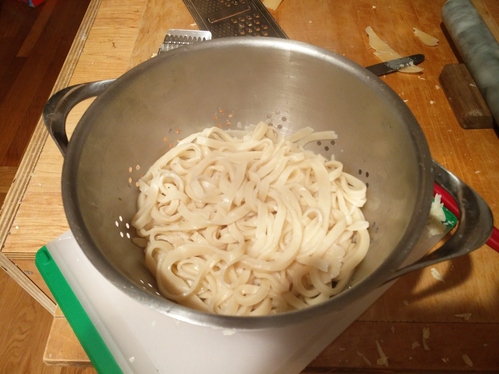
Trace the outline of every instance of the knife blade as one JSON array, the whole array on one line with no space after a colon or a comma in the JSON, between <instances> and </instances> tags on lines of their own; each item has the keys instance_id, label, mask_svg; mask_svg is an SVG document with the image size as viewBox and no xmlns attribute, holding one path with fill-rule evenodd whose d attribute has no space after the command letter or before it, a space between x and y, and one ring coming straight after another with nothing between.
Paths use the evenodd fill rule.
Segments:
<instances>
[{"instance_id":1,"label":"knife blade","mask_svg":"<svg viewBox=\"0 0 499 374\"><path fill-rule=\"evenodd\" d=\"M378 76L384 75L390 73L397 71L403 68L416 65L424 61L425 58L423 54L416 54L404 57L397 59L391 60L377 64L365 67L366 69Z\"/></svg>"}]
</instances>

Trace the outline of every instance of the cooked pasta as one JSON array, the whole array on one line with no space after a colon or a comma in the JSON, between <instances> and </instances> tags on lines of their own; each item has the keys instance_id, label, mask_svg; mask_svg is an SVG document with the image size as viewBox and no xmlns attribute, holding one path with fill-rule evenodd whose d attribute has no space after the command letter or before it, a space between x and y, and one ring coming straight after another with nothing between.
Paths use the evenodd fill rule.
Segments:
<instances>
[{"instance_id":1,"label":"cooked pasta","mask_svg":"<svg viewBox=\"0 0 499 374\"><path fill-rule=\"evenodd\" d=\"M167 298L183 305L207 312L226 315L268 315L307 307L327 300L344 289L354 269L365 256L369 245L368 223L360 210L366 200L366 185L358 179L344 172L342 163L304 149L304 145L313 140L336 139L335 132L315 132L307 127L285 139L274 127L262 122L242 134L213 127L185 138L153 164L139 182L138 210L132 222L139 236L147 239L145 254L146 264L156 278L160 292Z\"/></svg>"}]
</instances>

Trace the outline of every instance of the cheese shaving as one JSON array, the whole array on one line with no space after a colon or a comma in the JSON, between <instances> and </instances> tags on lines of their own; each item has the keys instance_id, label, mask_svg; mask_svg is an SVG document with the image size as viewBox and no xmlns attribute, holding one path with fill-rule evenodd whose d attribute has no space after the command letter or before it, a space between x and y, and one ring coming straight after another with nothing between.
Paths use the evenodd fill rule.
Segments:
<instances>
[{"instance_id":1,"label":"cheese shaving","mask_svg":"<svg viewBox=\"0 0 499 374\"><path fill-rule=\"evenodd\" d=\"M413 341L411 348L414 349L420 347L420 343L416 341L414 343Z\"/></svg>"},{"instance_id":2,"label":"cheese shaving","mask_svg":"<svg viewBox=\"0 0 499 374\"><path fill-rule=\"evenodd\" d=\"M424 350L425 350L429 351L430 349L427 343L428 338L429 340L430 335L430 331L428 327L424 327L426 328L423 328L423 334L422 338L423 346Z\"/></svg>"},{"instance_id":3,"label":"cheese shaving","mask_svg":"<svg viewBox=\"0 0 499 374\"><path fill-rule=\"evenodd\" d=\"M413 28L414 31L414 35L424 44L428 46L437 46L439 41L438 39L416 28Z\"/></svg>"},{"instance_id":4,"label":"cheese shaving","mask_svg":"<svg viewBox=\"0 0 499 374\"><path fill-rule=\"evenodd\" d=\"M471 313L464 313L460 314L455 314L455 317L462 318L466 320L469 320L471 316Z\"/></svg>"},{"instance_id":5,"label":"cheese shaving","mask_svg":"<svg viewBox=\"0 0 499 374\"><path fill-rule=\"evenodd\" d=\"M435 194L434 198L431 205L430 210L429 216L427 224L427 229L430 236L432 236L445 233L446 228L444 222L446 222L446 218L445 213L443 209L444 205L441 201L441 194Z\"/></svg>"},{"instance_id":6,"label":"cheese shaving","mask_svg":"<svg viewBox=\"0 0 499 374\"><path fill-rule=\"evenodd\" d=\"M433 277L437 280L441 282L445 282L442 276L436 268L431 268L430 270Z\"/></svg>"},{"instance_id":7,"label":"cheese shaving","mask_svg":"<svg viewBox=\"0 0 499 374\"><path fill-rule=\"evenodd\" d=\"M439 194L435 194L434 199L430 208L430 215L434 217L440 221L441 222L445 222L446 220L445 211L444 213L443 207L444 205L441 200L441 195Z\"/></svg>"},{"instance_id":8,"label":"cheese shaving","mask_svg":"<svg viewBox=\"0 0 499 374\"><path fill-rule=\"evenodd\" d=\"M473 367L473 363L472 361L467 354L463 354L462 357L463 360L467 366L472 367Z\"/></svg>"},{"instance_id":9,"label":"cheese shaving","mask_svg":"<svg viewBox=\"0 0 499 374\"><path fill-rule=\"evenodd\" d=\"M357 351L357 355L361 357L364 361L364 362L370 366L372 365L371 361L363 354L361 352Z\"/></svg>"},{"instance_id":10,"label":"cheese shaving","mask_svg":"<svg viewBox=\"0 0 499 374\"><path fill-rule=\"evenodd\" d=\"M278 7L282 1L283 0L262 0L263 3L267 8L275 11Z\"/></svg>"},{"instance_id":11,"label":"cheese shaving","mask_svg":"<svg viewBox=\"0 0 499 374\"><path fill-rule=\"evenodd\" d=\"M379 37L369 25L365 30L368 35L369 39L369 45L375 50L374 55L376 55L380 60L384 62L395 59L401 58L402 56L391 48L388 44L379 38ZM410 66L399 70L399 72L406 73L419 73L423 71L423 68L416 66Z\"/></svg>"},{"instance_id":12,"label":"cheese shaving","mask_svg":"<svg viewBox=\"0 0 499 374\"><path fill-rule=\"evenodd\" d=\"M383 351L381 346L377 340L376 339L376 343L378 354L379 352L380 357L381 358L377 359L377 365L381 365L388 366L388 358Z\"/></svg>"}]
</instances>

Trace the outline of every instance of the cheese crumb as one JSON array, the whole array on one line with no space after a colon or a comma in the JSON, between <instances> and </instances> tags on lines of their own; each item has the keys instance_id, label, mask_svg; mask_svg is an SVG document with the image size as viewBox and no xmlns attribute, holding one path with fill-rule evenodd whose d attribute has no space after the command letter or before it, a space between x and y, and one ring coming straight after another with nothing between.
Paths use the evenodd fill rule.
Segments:
<instances>
[{"instance_id":1,"label":"cheese crumb","mask_svg":"<svg viewBox=\"0 0 499 374\"><path fill-rule=\"evenodd\" d=\"M423 346L424 350L425 350L429 351L430 349L427 343L427 341L430 336L430 331L428 327L424 327L426 328L423 328L423 334L422 338Z\"/></svg>"},{"instance_id":2,"label":"cheese crumb","mask_svg":"<svg viewBox=\"0 0 499 374\"><path fill-rule=\"evenodd\" d=\"M462 357L463 360L467 366L472 367L473 367L473 363L472 361L467 354L463 354Z\"/></svg>"},{"instance_id":3,"label":"cheese crumb","mask_svg":"<svg viewBox=\"0 0 499 374\"><path fill-rule=\"evenodd\" d=\"M275 11L278 7L282 1L283 0L263 0L263 3L267 8Z\"/></svg>"},{"instance_id":4,"label":"cheese crumb","mask_svg":"<svg viewBox=\"0 0 499 374\"><path fill-rule=\"evenodd\" d=\"M414 343L413 341L411 348L414 349L420 346L419 342L415 341Z\"/></svg>"},{"instance_id":5,"label":"cheese crumb","mask_svg":"<svg viewBox=\"0 0 499 374\"><path fill-rule=\"evenodd\" d=\"M226 329L222 331L222 334L225 336L231 336L235 334L236 334L236 329Z\"/></svg>"},{"instance_id":6,"label":"cheese crumb","mask_svg":"<svg viewBox=\"0 0 499 374\"><path fill-rule=\"evenodd\" d=\"M442 276L436 268L431 268L430 270L433 277L437 280L441 282L445 282Z\"/></svg>"},{"instance_id":7,"label":"cheese crumb","mask_svg":"<svg viewBox=\"0 0 499 374\"><path fill-rule=\"evenodd\" d=\"M428 46L437 46L439 41L438 39L416 28L413 28L414 31L414 35L423 42L423 44L427 45Z\"/></svg>"},{"instance_id":8,"label":"cheese crumb","mask_svg":"<svg viewBox=\"0 0 499 374\"><path fill-rule=\"evenodd\" d=\"M372 365L371 361L363 354L361 352L357 351L357 355L361 357L365 362L366 363L370 366Z\"/></svg>"},{"instance_id":9,"label":"cheese crumb","mask_svg":"<svg viewBox=\"0 0 499 374\"><path fill-rule=\"evenodd\" d=\"M388 366L388 358L383 351L381 346L377 340L376 339L376 344L378 352L380 356L380 357L377 361L377 365L381 365Z\"/></svg>"},{"instance_id":10,"label":"cheese crumb","mask_svg":"<svg viewBox=\"0 0 499 374\"><path fill-rule=\"evenodd\" d=\"M443 205L444 205L441 201L441 194L435 194L434 199L431 205L430 210L429 217L427 225L429 235L432 236L442 233L445 233L445 227L443 223L447 220L443 209Z\"/></svg>"},{"instance_id":11,"label":"cheese crumb","mask_svg":"<svg viewBox=\"0 0 499 374\"><path fill-rule=\"evenodd\" d=\"M431 210L430 214L435 216L437 218L442 222L446 220L445 213L443 210L443 205L444 205L441 201L441 195L439 194L435 194L433 203L431 206Z\"/></svg>"},{"instance_id":12,"label":"cheese crumb","mask_svg":"<svg viewBox=\"0 0 499 374\"><path fill-rule=\"evenodd\" d=\"M469 320L471 316L471 313L464 313L460 314L455 314L455 317L462 318L465 320Z\"/></svg>"}]
</instances>

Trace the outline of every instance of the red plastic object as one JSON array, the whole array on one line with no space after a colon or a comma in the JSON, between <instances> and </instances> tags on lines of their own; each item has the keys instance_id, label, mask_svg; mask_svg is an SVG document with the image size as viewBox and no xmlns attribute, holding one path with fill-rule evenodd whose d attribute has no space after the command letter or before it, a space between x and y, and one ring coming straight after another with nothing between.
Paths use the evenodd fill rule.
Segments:
<instances>
[{"instance_id":1,"label":"red plastic object","mask_svg":"<svg viewBox=\"0 0 499 374\"><path fill-rule=\"evenodd\" d=\"M32 7L36 7L46 1L44 0L17 0L27 4Z\"/></svg>"},{"instance_id":2,"label":"red plastic object","mask_svg":"<svg viewBox=\"0 0 499 374\"><path fill-rule=\"evenodd\" d=\"M451 195L442 187L435 183L434 186L434 194L438 194L441 195L441 200L445 207L451 211L459 220L460 214L459 209L455 201ZM499 253L499 230L494 226L491 236L486 243L490 247Z\"/></svg>"}]
</instances>

